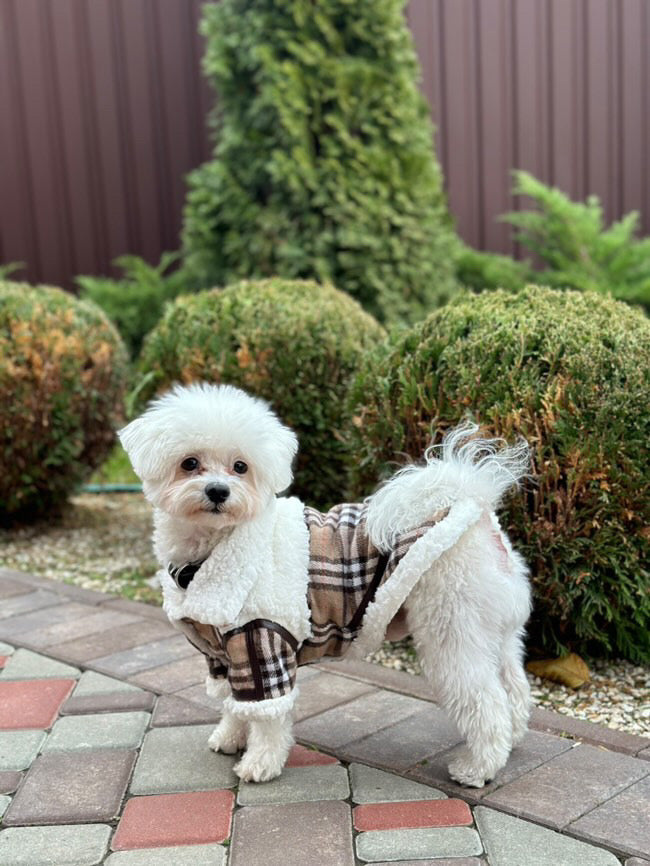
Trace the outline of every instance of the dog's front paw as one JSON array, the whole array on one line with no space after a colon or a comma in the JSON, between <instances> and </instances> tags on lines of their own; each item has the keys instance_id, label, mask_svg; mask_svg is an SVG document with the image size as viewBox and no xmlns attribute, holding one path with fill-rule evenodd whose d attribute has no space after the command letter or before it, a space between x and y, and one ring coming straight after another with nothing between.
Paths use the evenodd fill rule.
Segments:
<instances>
[{"instance_id":1,"label":"dog's front paw","mask_svg":"<svg viewBox=\"0 0 650 866\"><path fill-rule=\"evenodd\" d=\"M222 722L215 728L208 741L208 745L213 751L228 754L234 754L243 749L246 744L246 731L245 727L234 727L231 725L226 725Z\"/></svg>"},{"instance_id":2,"label":"dog's front paw","mask_svg":"<svg viewBox=\"0 0 650 866\"><path fill-rule=\"evenodd\" d=\"M244 755L238 764L234 767L234 771L242 781L251 782L265 782L277 777L281 774L284 765L284 761L277 757L267 752L263 754L248 750Z\"/></svg>"},{"instance_id":3,"label":"dog's front paw","mask_svg":"<svg viewBox=\"0 0 650 866\"><path fill-rule=\"evenodd\" d=\"M448 768L450 776L453 780L464 786L473 787L477 788L482 787L491 780L493 774L488 774L484 768L477 766L477 762L473 759L469 750L463 750L457 757L450 761Z\"/></svg>"}]
</instances>

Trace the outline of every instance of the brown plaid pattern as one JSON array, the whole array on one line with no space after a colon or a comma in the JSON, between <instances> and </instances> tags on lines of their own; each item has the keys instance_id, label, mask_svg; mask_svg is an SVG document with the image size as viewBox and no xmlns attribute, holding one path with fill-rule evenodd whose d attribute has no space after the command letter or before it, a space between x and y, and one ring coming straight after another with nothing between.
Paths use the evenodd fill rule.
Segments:
<instances>
[{"instance_id":1,"label":"brown plaid pattern","mask_svg":"<svg viewBox=\"0 0 650 866\"><path fill-rule=\"evenodd\" d=\"M290 694L295 684L297 666L315 661L325 656L343 656L360 630L366 610L381 585L388 580L411 545L430 528L446 516L448 509L443 510L415 529L399 537L392 550L385 555L372 545L367 534L367 506L363 504L341 504L324 514L306 506L304 516L309 532L310 563L309 568L308 603L311 615L312 635L300 645L282 625L259 618L223 634L213 626L185 619L195 629L198 640L189 639L206 657L210 675L216 678L227 676L235 701L258 701Z\"/></svg>"}]
</instances>

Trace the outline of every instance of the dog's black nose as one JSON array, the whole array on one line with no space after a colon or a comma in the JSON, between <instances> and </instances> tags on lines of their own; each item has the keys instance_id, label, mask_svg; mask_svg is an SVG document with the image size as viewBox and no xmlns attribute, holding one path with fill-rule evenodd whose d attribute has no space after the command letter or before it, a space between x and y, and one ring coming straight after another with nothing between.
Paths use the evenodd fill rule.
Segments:
<instances>
[{"instance_id":1,"label":"dog's black nose","mask_svg":"<svg viewBox=\"0 0 650 866\"><path fill-rule=\"evenodd\" d=\"M224 484L215 483L211 483L205 486L205 493L212 503L219 505L225 502L228 498L230 494L230 490L228 486Z\"/></svg>"}]
</instances>

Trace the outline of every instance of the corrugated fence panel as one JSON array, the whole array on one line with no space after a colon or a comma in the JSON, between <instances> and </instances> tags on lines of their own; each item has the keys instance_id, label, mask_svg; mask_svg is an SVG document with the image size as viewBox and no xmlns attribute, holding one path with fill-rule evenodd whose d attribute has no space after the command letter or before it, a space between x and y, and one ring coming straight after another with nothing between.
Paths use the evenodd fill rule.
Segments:
<instances>
[{"instance_id":1,"label":"corrugated fence panel","mask_svg":"<svg viewBox=\"0 0 650 866\"><path fill-rule=\"evenodd\" d=\"M109 273L112 258L131 251L156 262L162 250L177 248L187 173L211 153L204 119L214 98L199 69L203 46L198 30L202 0L0 0L0 262L27 261L29 279L70 286L76 273ZM650 3L646 0L411 0L406 11L422 66L422 87L437 128L436 147L445 175L450 207L461 235L475 247L513 252L510 228L497 218L517 205L510 193L512 168L523 168L580 199L593 192L602 198L608 221L634 209L642 212L642 231L650 235Z\"/></svg>"}]
</instances>

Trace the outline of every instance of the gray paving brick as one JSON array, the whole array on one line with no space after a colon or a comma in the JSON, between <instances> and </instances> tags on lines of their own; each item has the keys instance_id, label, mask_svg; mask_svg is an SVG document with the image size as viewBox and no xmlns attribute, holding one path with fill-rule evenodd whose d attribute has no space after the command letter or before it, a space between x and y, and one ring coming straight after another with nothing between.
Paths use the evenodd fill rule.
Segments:
<instances>
[{"instance_id":1,"label":"gray paving brick","mask_svg":"<svg viewBox=\"0 0 650 866\"><path fill-rule=\"evenodd\" d=\"M57 719L43 748L43 753L89 749L112 748L135 749L140 746L150 718L149 712L124 712L122 713L106 713L94 715L70 716Z\"/></svg>"},{"instance_id":2,"label":"gray paving brick","mask_svg":"<svg viewBox=\"0 0 650 866\"><path fill-rule=\"evenodd\" d=\"M178 726L192 724L216 724L222 714L218 711L178 697L164 694L157 699L152 718L152 726L157 727Z\"/></svg>"},{"instance_id":3,"label":"gray paving brick","mask_svg":"<svg viewBox=\"0 0 650 866\"><path fill-rule=\"evenodd\" d=\"M405 770L421 760L429 757L435 753L445 751L460 741L461 737L455 724L450 721L446 713L432 704L423 703L423 708L411 716L389 727L346 745L343 750L346 758L377 764L388 769Z\"/></svg>"},{"instance_id":4,"label":"gray paving brick","mask_svg":"<svg viewBox=\"0 0 650 866\"><path fill-rule=\"evenodd\" d=\"M217 754L209 749L207 742L213 729L212 725L157 728L147 733L133 777L130 790L132 794L151 794L180 792L196 790L211 790L235 786L238 780L232 769L236 761L235 756Z\"/></svg>"},{"instance_id":5,"label":"gray paving brick","mask_svg":"<svg viewBox=\"0 0 650 866\"><path fill-rule=\"evenodd\" d=\"M650 747L645 749L644 749L637 753L637 758L639 758L650 761Z\"/></svg>"},{"instance_id":6,"label":"gray paving brick","mask_svg":"<svg viewBox=\"0 0 650 866\"><path fill-rule=\"evenodd\" d=\"M135 751L111 749L44 754L37 758L23 782L4 818L5 825L66 824L112 821L118 814L135 758Z\"/></svg>"},{"instance_id":7,"label":"gray paving brick","mask_svg":"<svg viewBox=\"0 0 650 866\"><path fill-rule=\"evenodd\" d=\"M346 768L339 765L285 768L280 777L264 784L248 783L240 783L237 801L240 805L260 805L346 799L350 793Z\"/></svg>"},{"instance_id":8,"label":"gray paving brick","mask_svg":"<svg viewBox=\"0 0 650 866\"><path fill-rule=\"evenodd\" d=\"M8 624L11 618L32 611L62 603L62 598L52 592L41 590L40 590L14 596L8 599L4 599L0 608L0 637L4 637L4 626Z\"/></svg>"},{"instance_id":9,"label":"gray paving brick","mask_svg":"<svg viewBox=\"0 0 650 866\"><path fill-rule=\"evenodd\" d=\"M581 838L611 847L624 852L642 857L650 857L650 777L647 777L631 786L571 824L567 829L568 832Z\"/></svg>"},{"instance_id":10,"label":"gray paving brick","mask_svg":"<svg viewBox=\"0 0 650 866\"><path fill-rule=\"evenodd\" d=\"M376 863L372 866L485 866L486 861L482 861L475 858L454 858L450 859L446 858L440 859L439 858L433 859L404 860Z\"/></svg>"},{"instance_id":11,"label":"gray paving brick","mask_svg":"<svg viewBox=\"0 0 650 866\"><path fill-rule=\"evenodd\" d=\"M0 771L0 794L11 794L16 790L22 778L22 773L15 771Z\"/></svg>"},{"instance_id":12,"label":"gray paving brick","mask_svg":"<svg viewBox=\"0 0 650 866\"><path fill-rule=\"evenodd\" d=\"M299 684L299 694L296 702L294 718L298 721L307 718L374 691L372 686L355 680L319 671L314 671L313 676Z\"/></svg>"},{"instance_id":13,"label":"gray paving brick","mask_svg":"<svg viewBox=\"0 0 650 866\"><path fill-rule=\"evenodd\" d=\"M360 834L356 840L357 857L364 861L376 862L381 860L414 859L450 857L465 857L482 853L483 849L478 833L473 828L463 827L443 827L441 828L427 828L371 831Z\"/></svg>"},{"instance_id":14,"label":"gray paving brick","mask_svg":"<svg viewBox=\"0 0 650 866\"><path fill-rule=\"evenodd\" d=\"M77 678L82 674L79 669L34 652L20 648L13 654L0 674L0 679L7 680L55 678Z\"/></svg>"},{"instance_id":15,"label":"gray paving brick","mask_svg":"<svg viewBox=\"0 0 650 866\"><path fill-rule=\"evenodd\" d=\"M112 828L101 824L86 824L88 825L20 827L10 828L0 832L0 863L4 866L95 866L101 862L106 852Z\"/></svg>"},{"instance_id":16,"label":"gray paving brick","mask_svg":"<svg viewBox=\"0 0 650 866\"><path fill-rule=\"evenodd\" d=\"M2 817L7 808L11 802L11 798L6 795L0 795L0 818Z\"/></svg>"},{"instance_id":17,"label":"gray paving brick","mask_svg":"<svg viewBox=\"0 0 650 866\"><path fill-rule=\"evenodd\" d=\"M171 632L172 627L168 624L153 620L139 618L125 625L96 633L92 632L73 640L69 640L50 646L47 650L56 655L74 661L82 663L131 648L141 644L168 636Z\"/></svg>"},{"instance_id":18,"label":"gray paving brick","mask_svg":"<svg viewBox=\"0 0 650 866\"><path fill-rule=\"evenodd\" d=\"M549 829L479 805L474 811L475 818L489 858L490 866L577 866L619 866L617 858L611 853L560 834Z\"/></svg>"},{"instance_id":19,"label":"gray paving brick","mask_svg":"<svg viewBox=\"0 0 650 866\"><path fill-rule=\"evenodd\" d=\"M225 848L219 845L198 845L151 848L112 853L105 861L105 866L225 866L227 853Z\"/></svg>"},{"instance_id":20,"label":"gray paving brick","mask_svg":"<svg viewBox=\"0 0 650 866\"><path fill-rule=\"evenodd\" d=\"M13 646L4 642L0 641L0 655L8 656L14 653L15 649Z\"/></svg>"},{"instance_id":21,"label":"gray paving brick","mask_svg":"<svg viewBox=\"0 0 650 866\"><path fill-rule=\"evenodd\" d=\"M126 678L143 671L169 661L180 659L196 652L183 636L175 635L160 640L142 644L117 653L93 659L93 667L101 672ZM153 625L162 625L154 622Z\"/></svg>"},{"instance_id":22,"label":"gray paving brick","mask_svg":"<svg viewBox=\"0 0 650 866\"><path fill-rule=\"evenodd\" d=\"M100 694L77 697L71 696L62 706L60 712L64 715L76 715L115 712L125 712L141 710L149 711L153 709L155 697L152 693L143 691L136 692L119 692L111 694Z\"/></svg>"},{"instance_id":23,"label":"gray paving brick","mask_svg":"<svg viewBox=\"0 0 650 866\"><path fill-rule=\"evenodd\" d=\"M362 764L352 763L349 768L353 802L358 804L367 803L391 802L435 799L442 799L447 796L435 788L377 769Z\"/></svg>"},{"instance_id":24,"label":"gray paving brick","mask_svg":"<svg viewBox=\"0 0 650 866\"><path fill-rule=\"evenodd\" d=\"M46 738L45 730L12 730L10 731L0 731L0 770L7 771L18 771L28 768L34 760Z\"/></svg>"},{"instance_id":25,"label":"gray paving brick","mask_svg":"<svg viewBox=\"0 0 650 866\"><path fill-rule=\"evenodd\" d=\"M317 668L339 675L360 680L365 683L431 702L432 692L424 676L410 674L374 663L360 660L344 659L335 660L326 660L318 664Z\"/></svg>"},{"instance_id":26,"label":"gray paving brick","mask_svg":"<svg viewBox=\"0 0 650 866\"><path fill-rule=\"evenodd\" d=\"M143 691L135 685L128 683L116 678L107 676L97 672L88 670L83 673L73 691L73 697L85 697L120 692L137 693Z\"/></svg>"},{"instance_id":27,"label":"gray paving brick","mask_svg":"<svg viewBox=\"0 0 650 866\"><path fill-rule=\"evenodd\" d=\"M90 635L97 635L104 631L120 627L136 621L138 617L117 611L105 611L84 605L86 613L82 616L64 621L23 634L22 639L33 647L40 648L50 647ZM61 607L68 607L68 605L61 605Z\"/></svg>"},{"instance_id":28,"label":"gray paving brick","mask_svg":"<svg viewBox=\"0 0 650 866\"><path fill-rule=\"evenodd\" d=\"M534 707L531 713L530 728L547 731L557 734L561 733L568 734L573 738L589 744L599 745L613 751L618 751L628 754L635 755L648 745L647 738L636 735L558 713L553 712L541 707Z\"/></svg>"},{"instance_id":29,"label":"gray paving brick","mask_svg":"<svg viewBox=\"0 0 650 866\"><path fill-rule=\"evenodd\" d=\"M199 684L176 692L175 696L192 702L214 711L221 712L223 701L207 695L205 685Z\"/></svg>"},{"instance_id":30,"label":"gray paving brick","mask_svg":"<svg viewBox=\"0 0 650 866\"><path fill-rule=\"evenodd\" d=\"M74 602L67 602L63 599L63 603L53 606L44 608L14 617L3 623L2 629L4 635L8 638L13 635L18 635L29 644L38 641L41 631L55 625L62 624L80 619L94 609ZM30 640L29 636L32 632L35 640Z\"/></svg>"},{"instance_id":31,"label":"gray paving brick","mask_svg":"<svg viewBox=\"0 0 650 866\"><path fill-rule=\"evenodd\" d=\"M106 609L113 609L133 614L150 619L156 619L169 624L168 618L160 606L137 602L123 598L115 598L115 599L102 603L102 607Z\"/></svg>"},{"instance_id":32,"label":"gray paving brick","mask_svg":"<svg viewBox=\"0 0 650 866\"><path fill-rule=\"evenodd\" d=\"M633 857L625 860L625 866L650 866L650 861L642 858Z\"/></svg>"},{"instance_id":33,"label":"gray paving brick","mask_svg":"<svg viewBox=\"0 0 650 866\"><path fill-rule=\"evenodd\" d=\"M385 691L376 690L366 695L300 722L295 727L295 733L297 737L306 742L329 749L335 749L385 728L414 714L422 709L422 702L414 698Z\"/></svg>"},{"instance_id":34,"label":"gray paving brick","mask_svg":"<svg viewBox=\"0 0 650 866\"><path fill-rule=\"evenodd\" d=\"M32 591L32 587L19 583L8 577L0 576L0 599L4 600L18 595L25 594Z\"/></svg>"},{"instance_id":35,"label":"gray paving brick","mask_svg":"<svg viewBox=\"0 0 650 866\"><path fill-rule=\"evenodd\" d=\"M131 682L160 693L171 693L201 683L205 683L206 671L205 659L195 650L191 655L141 672L131 677Z\"/></svg>"},{"instance_id":36,"label":"gray paving brick","mask_svg":"<svg viewBox=\"0 0 650 866\"><path fill-rule=\"evenodd\" d=\"M575 741L535 731L528 731L522 743L514 748L505 767L497 775L494 781L479 789L469 789L456 783L450 779L447 767L456 752L456 748L429 758L425 762L413 767L409 775L427 783L441 786L448 793L476 802L482 799L497 789L520 777L558 755L572 748Z\"/></svg>"},{"instance_id":37,"label":"gray paving brick","mask_svg":"<svg viewBox=\"0 0 650 866\"><path fill-rule=\"evenodd\" d=\"M235 813L229 866L313 866L354 866L355 861L352 846L352 829L349 805L338 801L297 804L245 807Z\"/></svg>"},{"instance_id":38,"label":"gray paving brick","mask_svg":"<svg viewBox=\"0 0 650 866\"><path fill-rule=\"evenodd\" d=\"M483 801L488 805L496 805L508 812L538 821L552 828L561 829L583 814L616 794L624 788L648 774L650 768L647 763L623 754L608 751L588 745L580 745L565 752L485 797Z\"/></svg>"}]
</instances>

